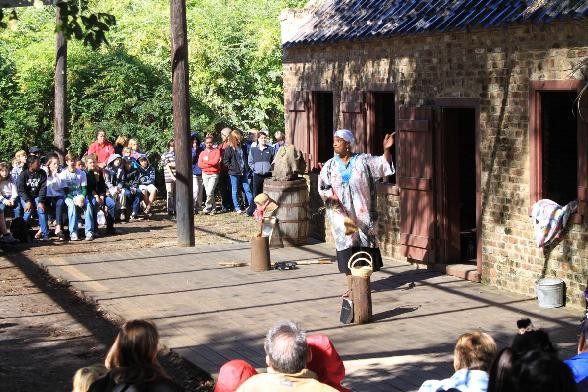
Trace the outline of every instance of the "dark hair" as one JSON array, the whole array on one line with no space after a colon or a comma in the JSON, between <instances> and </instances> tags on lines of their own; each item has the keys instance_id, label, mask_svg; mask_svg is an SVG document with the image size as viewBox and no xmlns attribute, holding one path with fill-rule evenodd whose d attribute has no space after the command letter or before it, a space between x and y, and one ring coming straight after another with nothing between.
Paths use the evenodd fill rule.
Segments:
<instances>
[{"instance_id":1,"label":"dark hair","mask_svg":"<svg viewBox=\"0 0 588 392\"><path fill-rule=\"evenodd\" d=\"M577 391L576 385L571 371L569 367L556 357L554 353L538 350L533 350L528 352L514 363L513 372L514 385L517 392L568 392Z\"/></svg>"},{"instance_id":2,"label":"dark hair","mask_svg":"<svg viewBox=\"0 0 588 392\"><path fill-rule=\"evenodd\" d=\"M35 155L28 155L26 163L27 167L29 167L35 162L40 162L40 157L39 157Z\"/></svg>"},{"instance_id":3,"label":"dark hair","mask_svg":"<svg viewBox=\"0 0 588 392\"><path fill-rule=\"evenodd\" d=\"M512 349L507 347L499 351L490 368L489 375L488 392L514 392L514 388L512 378Z\"/></svg>"},{"instance_id":4,"label":"dark hair","mask_svg":"<svg viewBox=\"0 0 588 392\"><path fill-rule=\"evenodd\" d=\"M111 371L112 376L116 383L120 383L137 384L145 382L153 381L161 377L166 377L165 373L162 368L157 359L159 335L155 326L152 322L145 320L132 320L125 323L122 327L106 358L106 365Z\"/></svg>"},{"instance_id":5,"label":"dark hair","mask_svg":"<svg viewBox=\"0 0 588 392\"><path fill-rule=\"evenodd\" d=\"M533 351L541 351L556 355L557 351L546 332L542 330L532 330L516 336L513 340L512 347L513 357L514 361L523 356L528 352Z\"/></svg>"}]
</instances>

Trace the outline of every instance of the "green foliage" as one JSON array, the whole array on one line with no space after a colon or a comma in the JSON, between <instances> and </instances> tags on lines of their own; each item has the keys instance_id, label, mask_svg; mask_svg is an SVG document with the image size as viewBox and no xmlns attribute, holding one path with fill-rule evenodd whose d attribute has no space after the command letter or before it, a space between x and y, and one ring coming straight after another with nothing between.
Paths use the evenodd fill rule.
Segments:
<instances>
[{"instance_id":1,"label":"green foliage","mask_svg":"<svg viewBox=\"0 0 588 392\"><path fill-rule=\"evenodd\" d=\"M171 89L169 0L104 0L83 3L95 14L113 15L117 22L108 33L109 46L94 51L75 40L68 43L68 106L69 149L81 154L92 140L98 127L105 129L111 140L121 134L139 139L142 149L152 152L152 159L164 151L166 141L173 135ZM272 133L283 128L283 105L281 52L278 15L283 8L303 6L304 0L188 0L187 9L189 47L191 127L202 133L207 131L218 132L224 125L243 129L267 127ZM53 78L55 55L55 9L51 7L37 8L19 9L17 31L0 29L0 159L8 159L18 149L35 144L51 150L53 126Z\"/></svg>"}]
</instances>

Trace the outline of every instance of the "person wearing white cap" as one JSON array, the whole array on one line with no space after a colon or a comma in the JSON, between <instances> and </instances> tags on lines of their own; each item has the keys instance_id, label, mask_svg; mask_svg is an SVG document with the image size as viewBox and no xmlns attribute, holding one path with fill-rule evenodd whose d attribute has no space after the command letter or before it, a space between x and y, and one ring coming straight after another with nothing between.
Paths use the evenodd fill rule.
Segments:
<instances>
[{"instance_id":1,"label":"person wearing white cap","mask_svg":"<svg viewBox=\"0 0 588 392\"><path fill-rule=\"evenodd\" d=\"M390 149L394 143L394 134L387 134L383 139L384 154L381 156L353 153L355 138L352 131L345 129L335 131L333 140L334 156L325 163L319 175L319 194L324 201L328 218L331 223L331 228L336 247L337 259L339 270L347 275L348 289L343 296L348 296L351 288L350 270L347 265L349 258L355 253L361 251L368 252L372 258L374 272L379 270L383 264L377 237L377 221L375 182L382 177L394 174L394 167L391 162L391 154Z\"/></svg>"}]
</instances>

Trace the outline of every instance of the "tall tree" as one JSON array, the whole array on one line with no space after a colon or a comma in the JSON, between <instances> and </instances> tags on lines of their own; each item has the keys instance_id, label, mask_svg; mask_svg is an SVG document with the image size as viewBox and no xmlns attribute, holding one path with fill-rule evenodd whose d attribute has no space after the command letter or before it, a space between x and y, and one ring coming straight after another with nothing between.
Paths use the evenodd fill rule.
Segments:
<instances>
[{"instance_id":1,"label":"tall tree","mask_svg":"<svg viewBox=\"0 0 588 392\"><path fill-rule=\"evenodd\" d=\"M59 29L56 34L56 57L54 81L54 130L53 147L59 158L62 164L65 163L64 159L65 155L67 134L67 120L66 116L67 110L67 41L65 37L63 29ZM62 7L56 7L56 16L57 24L61 23L62 15Z\"/></svg>"}]
</instances>

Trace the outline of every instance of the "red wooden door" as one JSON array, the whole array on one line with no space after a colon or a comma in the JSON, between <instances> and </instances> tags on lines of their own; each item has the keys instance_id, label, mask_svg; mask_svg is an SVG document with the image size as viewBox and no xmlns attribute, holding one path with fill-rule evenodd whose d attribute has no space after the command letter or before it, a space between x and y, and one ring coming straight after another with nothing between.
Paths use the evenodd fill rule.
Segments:
<instances>
[{"instance_id":1,"label":"red wooden door","mask_svg":"<svg viewBox=\"0 0 588 392\"><path fill-rule=\"evenodd\" d=\"M306 168L311 168L310 161L310 132L309 103L308 92L304 91L292 91L286 104L288 111L289 133L287 141L292 144L303 153L305 160L307 164Z\"/></svg>"},{"instance_id":2,"label":"red wooden door","mask_svg":"<svg viewBox=\"0 0 588 392\"><path fill-rule=\"evenodd\" d=\"M578 208L578 212L581 218L576 220L579 224L582 219L584 223L588 223L588 89L581 96L578 107L579 108L578 121L578 175L577 179L578 183L578 200L579 204Z\"/></svg>"},{"instance_id":3,"label":"red wooden door","mask_svg":"<svg viewBox=\"0 0 588 392\"><path fill-rule=\"evenodd\" d=\"M435 213L433 188L434 180L433 135L432 129L433 123L432 110L429 106L422 108L400 108L397 125L398 133L398 184L401 189L400 194L400 238L403 255L411 259L428 263L435 263Z\"/></svg>"},{"instance_id":4,"label":"red wooden door","mask_svg":"<svg viewBox=\"0 0 588 392\"><path fill-rule=\"evenodd\" d=\"M367 152L367 137L365 116L366 116L364 93L361 91L342 91L341 94L340 110L343 118L343 128L348 129L353 133L356 139L355 152Z\"/></svg>"}]
</instances>

